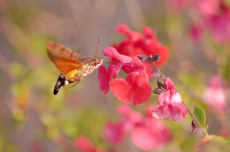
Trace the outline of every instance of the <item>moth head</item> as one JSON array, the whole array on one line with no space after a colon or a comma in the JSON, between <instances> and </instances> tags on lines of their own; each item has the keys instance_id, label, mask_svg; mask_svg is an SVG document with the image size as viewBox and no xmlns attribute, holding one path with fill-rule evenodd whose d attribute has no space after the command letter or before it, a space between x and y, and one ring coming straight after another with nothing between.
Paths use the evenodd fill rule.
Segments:
<instances>
[{"instance_id":1,"label":"moth head","mask_svg":"<svg viewBox=\"0 0 230 152\"><path fill-rule=\"evenodd\" d=\"M96 66L100 66L102 64L103 60L103 59L99 57L95 57L94 60Z\"/></svg>"},{"instance_id":2,"label":"moth head","mask_svg":"<svg viewBox=\"0 0 230 152\"><path fill-rule=\"evenodd\" d=\"M63 87L69 83L66 79L64 74L62 73L61 73L58 78L56 82L56 84L54 88L53 94L56 95L62 87Z\"/></svg>"}]
</instances>

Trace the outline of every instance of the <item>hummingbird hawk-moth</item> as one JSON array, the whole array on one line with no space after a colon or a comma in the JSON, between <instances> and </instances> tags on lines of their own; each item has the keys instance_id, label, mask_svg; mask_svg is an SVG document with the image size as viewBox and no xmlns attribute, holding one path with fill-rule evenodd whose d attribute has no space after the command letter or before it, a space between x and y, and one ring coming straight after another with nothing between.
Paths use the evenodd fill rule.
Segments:
<instances>
[{"instance_id":1,"label":"hummingbird hawk-moth","mask_svg":"<svg viewBox=\"0 0 230 152\"><path fill-rule=\"evenodd\" d=\"M66 47L56 42L50 41L48 41L47 44L48 52L47 50L49 59L53 62L56 67L61 73L58 78L56 84L54 88L53 94L56 95L59 91L61 88L70 83L72 83L76 82L76 84L87 76L94 71L97 67L101 65L103 61L103 59L98 57L84 57L80 55Z\"/></svg>"}]
</instances>

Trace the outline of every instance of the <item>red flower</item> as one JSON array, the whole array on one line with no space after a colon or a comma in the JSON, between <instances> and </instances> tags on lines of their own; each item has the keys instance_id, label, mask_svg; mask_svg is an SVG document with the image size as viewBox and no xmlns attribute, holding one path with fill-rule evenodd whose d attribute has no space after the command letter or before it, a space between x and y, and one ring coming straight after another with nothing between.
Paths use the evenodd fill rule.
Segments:
<instances>
[{"instance_id":1,"label":"red flower","mask_svg":"<svg viewBox=\"0 0 230 152\"><path fill-rule=\"evenodd\" d=\"M164 126L163 122L157 120L150 115L147 114L145 118L139 113L133 110L128 106L127 105L123 105L118 107L117 111L122 115L122 119L119 122L115 123L107 123L105 129L107 134L105 134L106 139L111 143L115 144L120 143L129 132L131 133L131 139L134 145L141 149L142 150L150 150L155 149L161 147L171 139L171 134L169 129Z\"/></svg>"},{"instance_id":2,"label":"red flower","mask_svg":"<svg viewBox=\"0 0 230 152\"><path fill-rule=\"evenodd\" d=\"M131 31L127 25L121 25L117 27L117 32L124 34L128 37L122 41L119 45L115 45L115 48L111 47L108 48L103 51L104 55L110 58L113 63L109 66L108 72L104 66L99 67L98 79L101 90L106 94L109 90L110 86L111 86L112 91L117 98L121 101L125 103L132 103L135 105L143 103L147 101L151 96L151 90L152 88L148 81L152 77L153 72L150 66L154 66L150 63L143 63L137 56L138 54L147 55L147 56L156 54L160 55L160 60L155 63L159 66L162 65L167 59L169 55L168 48L160 44L160 43L153 33L149 27L145 27L143 30L143 36L137 32ZM117 78L116 77L119 72L121 68L128 74L127 79Z\"/></svg>"},{"instance_id":3,"label":"red flower","mask_svg":"<svg viewBox=\"0 0 230 152\"><path fill-rule=\"evenodd\" d=\"M168 48L160 44L159 40L157 39L155 35L149 27L144 27L143 30L143 36L140 34L136 32L130 30L128 26L124 24L122 24L117 27L117 32L123 34L127 36L127 38L120 42L122 43L118 44L115 44L114 46L120 54L126 55L132 57L134 57L140 54L148 56L151 54L152 55L158 54L161 58L161 60L157 62L156 63L157 66L161 66L168 58L169 56L169 52Z\"/></svg>"},{"instance_id":4,"label":"red flower","mask_svg":"<svg viewBox=\"0 0 230 152\"><path fill-rule=\"evenodd\" d=\"M146 73L142 72L142 73L137 72L133 72L129 74L125 80L121 78L118 78L112 81L111 86L111 88L115 96L121 101L127 104L131 102L135 105L140 104L145 102L151 97L152 91L152 87L148 82L148 78Z\"/></svg>"},{"instance_id":5,"label":"red flower","mask_svg":"<svg viewBox=\"0 0 230 152\"><path fill-rule=\"evenodd\" d=\"M166 78L164 82L164 86L167 91L160 94L158 98L158 104L161 105L153 108L152 114L153 116L159 119L163 119L163 120L168 118L171 120L176 121L180 121L186 117L188 113L186 106L183 103L180 94L177 92L175 87L174 84L170 78Z\"/></svg>"},{"instance_id":6,"label":"red flower","mask_svg":"<svg viewBox=\"0 0 230 152\"><path fill-rule=\"evenodd\" d=\"M122 65L121 63L116 63L118 64L113 64L110 66L108 71L107 71L105 66L103 65L100 66L98 70L99 71L98 73L98 77L99 85L101 90L105 92L103 93L106 94L109 90L112 79L112 78L116 78L117 75Z\"/></svg>"}]
</instances>

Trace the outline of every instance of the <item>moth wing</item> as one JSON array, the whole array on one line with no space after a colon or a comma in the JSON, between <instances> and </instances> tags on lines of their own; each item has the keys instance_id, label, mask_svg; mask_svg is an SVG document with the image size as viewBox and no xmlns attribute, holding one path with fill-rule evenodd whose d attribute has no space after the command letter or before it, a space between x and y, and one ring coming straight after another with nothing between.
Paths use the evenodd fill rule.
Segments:
<instances>
[{"instance_id":1,"label":"moth wing","mask_svg":"<svg viewBox=\"0 0 230 152\"><path fill-rule=\"evenodd\" d=\"M49 58L52 60L54 58L66 59L67 60L76 61L83 57L75 52L74 52L68 48L56 42L50 41L48 41L47 44Z\"/></svg>"},{"instance_id":2,"label":"moth wing","mask_svg":"<svg viewBox=\"0 0 230 152\"><path fill-rule=\"evenodd\" d=\"M58 70L66 75L73 70L79 69L83 64L81 61L77 61L82 58L84 58L83 57L76 53L64 46L58 43L50 41L49 42L48 40L47 45L48 50L47 50L50 60L54 63Z\"/></svg>"}]
</instances>

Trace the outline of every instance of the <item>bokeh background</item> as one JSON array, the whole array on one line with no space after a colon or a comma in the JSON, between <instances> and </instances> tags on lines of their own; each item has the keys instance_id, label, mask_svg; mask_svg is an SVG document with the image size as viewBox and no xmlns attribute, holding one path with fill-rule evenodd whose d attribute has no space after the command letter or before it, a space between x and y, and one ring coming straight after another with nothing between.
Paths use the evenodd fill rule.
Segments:
<instances>
[{"instance_id":1,"label":"bokeh background","mask_svg":"<svg viewBox=\"0 0 230 152\"><path fill-rule=\"evenodd\" d=\"M110 91L106 96L99 88L97 77L97 70L90 75L73 88L67 86L60 90L59 94L54 96L52 92L59 73L55 67L48 58L46 48L46 41L51 40L58 42L70 48L83 56L94 56L99 38L100 42L97 56L101 57L108 61L102 54L102 50L120 41L124 37L115 32L116 27L120 24L126 24L133 30L140 32L145 25L151 27L155 32L161 43L168 47L170 51L170 57L166 64L161 68L162 72L173 79L177 88L188 107L200 106L205 109L209 126L208 132L211 134L229 136L229 118L227 113L221 114L202 102L202 94L208 83L208 79L213 75L218 75L224 80L224 89L228 92L229 76L229 42L219 43L212 39L208 30L198 41L191 37L191 25L202 19L193 8L182 8L176 4L177 0L83 0L57 0L53 1L45 0L0 0L0 152L36 152L77 151L72 143L75 138L82 135L88 137L96 146L116 151L137 152L142 150L134 147L128 138L119 147L109 144L105 139L102 132L104 124L108 119L115 120L119 118L116 112L116 105L121 104ZM199 145L203 137L198 135L191 135L191 119L188 117L180 123L165 120L165 124L171 129L173 138L169 143L162 148L152 151L166 151L175 152L200 150ZM146 104L132 107L138 111L142 112L146 105L157 105L157 95L153 96ZM204 147L213 151L217 151L221 148L225 151L229 148L210 145ZM153 87L157 87L155 81L152 80Z\"/></svg>"}]
</instances>

